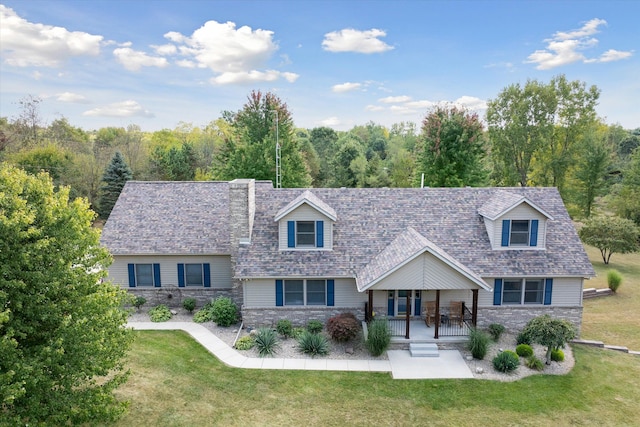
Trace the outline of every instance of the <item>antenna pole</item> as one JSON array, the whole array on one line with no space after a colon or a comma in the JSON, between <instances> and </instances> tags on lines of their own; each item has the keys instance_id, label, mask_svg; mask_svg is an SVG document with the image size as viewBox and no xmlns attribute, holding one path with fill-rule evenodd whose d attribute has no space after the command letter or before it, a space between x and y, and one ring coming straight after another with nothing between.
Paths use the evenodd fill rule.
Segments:
<instances>
[{"instance_id":1,"label":"antenna pole","mask_svg":"<svg viewBox=\"0 0 640 427\"><path fill-rule=\"evenodd\" d=\"M275 150L276 172L276 180L275 187L278 189L282 188L281 162L281 148L279 142L279 133L278 110L271 110L275 113L276 125L276 145Z\"/></svg>"}]
</instances>

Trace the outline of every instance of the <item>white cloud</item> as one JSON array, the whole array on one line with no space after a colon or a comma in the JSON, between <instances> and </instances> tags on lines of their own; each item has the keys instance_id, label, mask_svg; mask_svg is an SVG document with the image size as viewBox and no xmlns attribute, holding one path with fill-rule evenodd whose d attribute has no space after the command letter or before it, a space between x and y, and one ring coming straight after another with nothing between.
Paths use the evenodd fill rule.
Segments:
<instances>
[{"instance_id":1,"label":"white cloud","mask_svg":"<svg viewBox=\"0 0 640 427\"><path fill-rule=\"evenodd\" d=\"M476 97L468 96L463 96L454 101L454 105L459 105L474 111L485 110L487 109L487 105L486 101Z\"/></svg>"},{"instance_id":2,"label":"white cloud","mask_svg":"<svg viewBox=\"0 0 640 427\"><path fill-rule=\"evenodd\" d=\"M119 63L120 62L128 71L138 71L143 67L156 67L163 68L169 65L166 58L160 57L152 57L143 52L134 50L127 47L125 48L118 48L113 51L113 53Z\"/></svg>"},{"instance_id":3,"label":"white cloud","mask_svg":"<svg viewBox=\"0 0 640 427\"><path fill-rule=\"evenodd\" d=\"M42 73L36 70L32 74L32 78L33 76L34 80L40 80L42 77Z\"/></svg>"},{"instance_id":4,"label":"white cloud","mask_svg":"<svg viewBox=\"0 0 640 427\"><path fill-rule=\"evenodd\" d=\"M332 87L332 92L338 93L342 93L354 91L359 89L362 87L362 83L345 82L347 83L337 84L333 86Z\"/></svg>"},{"instance_id":5,"label":"white cloud","mask_svg":"<svg viewBox=\"0 0 640 427\"><path fill-rule=\"evenodd\" d=\"M581 52L594 47L598 44L598 39L590 36L599 33L599 27L608 24L604 19L595 18L585 23L580 29L567 32L558 31L549 39L544 40L547 44L546 49L537 50L529 55L525 63L532 63L537 64L536 69L542 70L546 70L580 61L585 63L602 62L609 62L627 58L631 56L633 52L627 52L610 49L598 58L588 58Z\"/></svg>"},{"instance_id":6,"label":"white cloud","mask_svg":"<svg viewBox=\"0 0 640 427\"><path fill-rule=\"evenodd\" d=\"M171 44L166 44L162 45L151 45L151 46L158 55L165 56L173 55L177 53L177 48L175 45Z\"/></svg>"},{"instance_id":7,"label":"white cloud","mask_svg":"<svg viewBox=\"0 0 640 427\"><path fill-rule=\"evenodd\" d=\"M373 29L366 31L361 31L353 29L343 29L343 30L327 33L322 43L323 49L332 52L353 52L369 54L372 53L379 53L394 49L394 47L387 44L378 38L386 36L386 32L378 29Z\"/></svg>"},{"instance_id":8,"label":"white cloud","mask_svg":"<svg viewBox=\"0 0 640 427\"><path fill-rule=\"evenodd\" d=\"M175 64L181 67L186 68L195 68L198 66L197 65L194 61L186 60L177 60Z\"/></svg>"},{"instance_id":9,"label":"white cloud","mask_svg":"<svg viewBox=\"0 0 640 427\"><path fill-rule=\"evenodd\" d=\"M136 116L141 117L154 117L154 114L144 109L138 102L131 100L127 100L125 101L111 104L83 112L84 116L120 117L132 117Z\"/></svg>"},{"instance_id":10,"label":"white cloud","mask_svg":"<svg viewBox=\"0 0 640 427\"><path fill-rule=\"evenodd\" d=\"M381 106L373 105L370 104L370 105L365 106L365 111L377 112L378 111L383 111L385 108Z\"/></svg>"},{"instance_id":11,"label":"white cloud","mask_svg":"<svg viewBox=\"0 0 640 427\"><path fill-rule=\"evenodd\" d=\"M341 122L338 117L332 116L320 121L319 120L319 124L323 126L332 127L337 126L341 124Z\"/></svg>"},{"instance_id":12,"label":"white cloud","mask_svg":"<svg viewBox=\"0 0 640 427\"><path fill-rule=\"evenodd\" d=\"M381 98L377 101L387 104L394 103L405 103L411 101L412 98L409 96L388 96L390 97Z\"/></svg>"},{"instance_id":13,"label":"white cloud","mask_svg":"<svg viewBox=\"0 0 640 427\"><path fill-rule=\"evenodd\" d=\"M64 92L56 95L58 101L72 103L77 103L84 104L89 103L85 96L79 94L68 92Z\"/></svg>"},{"instance_id":14,"label":"white cloud","mask_svg":"<svg viewBox=\"0 0 640 427\"><path fill-rule=\"evenodd\" d=\"M289 73L270 70L263 72L255 70L244 72L245 71L237 72L225 72L211 79L212 83L221 85L228 84L242 84L258 82L269 82L278 80L280 77L290 82L294 82L299 76L294 73Z\"/></svg>"},{"instance_id":15,"label":"white cloud","mask_svg":"<svg viewBox=\"0 0 640 427\"><path fill-rule=\"evenodd\" d=\"M0 4L0 41L0 49L6 63L12 66L23 67L31 66L52 67L57 67L72 57L88 55L93 56L99 55L102 36L93 35L85 32L69 31L65 28L29 22L16 14L12 9Z\"/></svg>"}]
</instances>

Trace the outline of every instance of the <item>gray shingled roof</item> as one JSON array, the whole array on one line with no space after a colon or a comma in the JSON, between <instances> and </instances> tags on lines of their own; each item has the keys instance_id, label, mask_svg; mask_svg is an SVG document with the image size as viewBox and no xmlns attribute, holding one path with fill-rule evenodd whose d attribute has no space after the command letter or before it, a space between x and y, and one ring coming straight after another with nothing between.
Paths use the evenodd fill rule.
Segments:
<instances>
[{"instance_id":1,"label":"gray shingled roof","mask_svg":"<svg viewBox=\"0 0 640 427\"><path fill-rule=\"evenodd\" d=\"M400 266L410 261L419 255L428 252L440 259L444 261L453 268L474 281L483 288L488 288L481 278L471 271L448 254L443 250L423 236L411 227L408 227L368 264L357 274L356 283L359 291L362 292L395 270Z\"/></svg>"},{"instance_id":2,"label":"gray shingled roof","mask_svg":"<svg viewBox=\"0 0 640 427\"><path fill-rule=\"evenodd\" d=\"M320 212L334 221L338 219L335 210L321 200L310 191L306 190L277 213L275 219L277 221L304 203L308 204Z\"/></svg>"},{"instance_id":3,"label":"gray shingled roof","mask_svg":"<svg viewBox=\"0 0 640 427\"><path fill-rule=\"evenodd\" d=\"M529 276L567 276L592 277L594 272L557 190L553 188L511 188L499 190L494 188L435 188L313 189L313 193L336 211L339 220L335 222L333 232L333 251L280 251L278 247L278 224L273 220L277 213L305 191L301 189L276 189L256 188L256 213L251 245L241 247L235 276L243 278L263 277L354 277L395 239L410 226L477 275L482 277ZM492 250L482 218L477 212L500 190L530 200L554 218L547 223L546 250Z\"/></svg>"},{"instance_id":4,"label":"gray shingled roof","mask_svg":"<svg viewBox=\"0 0 640 427\"><path fill-rule=\"evenodd\" d=\"M493 196L478 209L479 214L489 219L494 220L523 202L525 202L537 210L550 219L553 219L546 211L528 199L523 195L515 194L511 192L499 189L494 192Z\"/></svg>"},{"instance_id":5,"label":"gray shingled roof","mask_svg":"<svg viewBox=\"0 0 640 427\"><path fill-rule=\"evenodd\" d=\"M230 254L229 207L229 185L225 182L146 182L130 181L127 182L102 231L101 242L113 255L193 254Z\"/></svg>"}]
</instances>

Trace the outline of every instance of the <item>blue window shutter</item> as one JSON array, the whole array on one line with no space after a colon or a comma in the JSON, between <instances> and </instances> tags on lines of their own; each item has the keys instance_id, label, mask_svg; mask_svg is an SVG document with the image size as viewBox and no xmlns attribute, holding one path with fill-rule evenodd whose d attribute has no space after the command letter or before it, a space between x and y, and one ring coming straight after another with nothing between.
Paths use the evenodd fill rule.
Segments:
<instances>
[{"instance_id":1,"label":"blue window shutter","mask_svg":"<svg viewBox=\"0 0 640 427\"><path fill-rule=\"evenodd\" d=\"M154 287L161 287L160 267L160 264L154 263L153 266L153 277Z\"/></svg>"},{"instance_id":2,"label":"blue window shutter","mask_svg":"<svg viewBox=\"0 0 640 427\"><path fill-rule=\"evenodd\" d=\"M532 220L531 222L531 226L530 239L529 246L533 247L537 246L538 230L538 220Z\"/></svg>"},{"instance_id":3,"label":"blue window shutter","mask_svg":"<svg viewBox=\"0 0 640 427\"><path fill-rule=\"evenodd\" d=\"M502 234L501 247L505 247L509 246L510 230L510 220L503 220L502 223Z\"/></svg>"},{"instance_id":4,"label":"blue window shutter","mask_svg":"<svg viewBox=\"0 0 640 427\"><path fill-rule=\"evenodd\" d=\"M495 279L494 284L494 300L493 305L501 305L501 301L502 289L503 280L501 279Z\"/></svg>"},{"instance_id":5,"label":"blue window shutter","mask_svg":"<svg viewBox=\"0 0 640 427\"><path fill-rule=\"evenodd\" d=\"M331 280L327 280L327 306L334 306L335 304L335 283L333 279L329 279Z\"/></svg>"},{"instance_id":6,"label":"blue window shutter","mask_svg":"<svg viewBox=\"0 0 640 427\"><path fill-rule=\"evenodd\" d=\"M276 306L283 306L283 280L276 280Z\"/></svg>"},{"instance_id":7,"label":"blue window shutter","mask_svg":"<svg viewBox=\"0 0 640 427\"><path fill-rule=\"evenodd\" d=\"M288 237L288 247L290 248L294 248L295 246L295 222L293 221L288 221L287 223Z\"/></svg>"},{"instance_id":8,"label":"blue window shutter","mask_svg":"<svg viewBox=\"0 0 640 427\"><path fill-rule=\"evenodd\" d=\"M547 278L545 281L544 303L544 305L551 305L552 296L553 280L552 278Z\"/></svg>"},{"instance_id":9,"label":"blue window shutter","mask_svg":"<svg viewBox=\"0 0 640 427\"><path fill-rule=\"evenodd\" d=\"M178 286L181 287L185 287L185 271L184 264L179 263L178 265L177 263L178 275Z\"/></svg>"},{"instance_id":10,"label":"blue window shutter","mask_svg":"<svg viewBox=\"0 0 640 427\"><path fill-rule=\"evenodd\" d=\"M324 247L324 221L316 221L316 245L319 249Z\"/></svg>"},{"instance_id":11,"label":"blue window shutter","mask_svg":"<svg viewBox=\"0 0 640 427\"><path fill-rule=\"evenodd\" d=\"M207 287L211 287L210 265L209 263L208 263L204 263L203 265L204 283L204 287L209 288Z\"/></svg>"},{"instance_id":12,"label":"blue window shutter","mask_svg":"<svg viewBox=\"0 0 640 427\"><path fill-rule=\"evenodd\" d=\"M394 300L393 296L388 296L388 311L387 315L390 316L394 316Z\"/></svg>"},{"instance_id":13,"label":"blue window shutter","mask_svg":"<svg viewBox=\"0 0 640 427\"><path fill-rule=\"evenodd\" d=\"M135 273L135 265L133 264L128 264L128 271L129 287L134 287L136 286Z\"/></svg>"}]
</instances>

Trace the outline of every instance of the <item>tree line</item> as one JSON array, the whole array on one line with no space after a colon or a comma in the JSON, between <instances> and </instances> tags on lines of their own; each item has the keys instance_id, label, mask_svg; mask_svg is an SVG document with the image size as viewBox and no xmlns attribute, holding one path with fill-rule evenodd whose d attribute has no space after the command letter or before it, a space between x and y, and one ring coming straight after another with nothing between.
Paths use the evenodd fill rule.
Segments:
<instances>
[{"instance_id":1,"label":"tree line","mask_svg":"<svg viewBox=\"0 0 640 427\"><path fill-rule=\"evenodd\" d=\"M346 131L336 131L328 127L297 128L288 106L273 93L251 92L240 111L222 111L220 117L203 126L181 122L173 129L145 133L136 124L88 131L74 126L63 117L44 125L39 113L41 99L29 95L21 100L21 113L15 119L0 118L0 160L16 165L31 173L48 171L55 184L70 186L72 197L83 196L106 219L118 193L117 180L231 180L239 177L276 181L276 143L280 148L282 187L316 187L509 186L556 186L573 217L589 217L597 201L603 201L607 208L640 224L640 127L630 131L616 124L606 124L595 112L600 93L599 88L559 75L546 82L530 80L523 84L510 84L489 101L485 118L457 106L439 105L425 112L423 123L399 122L388 128L370 121Z\"/></svg>"}]
</instances>

